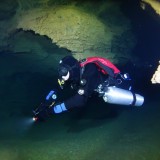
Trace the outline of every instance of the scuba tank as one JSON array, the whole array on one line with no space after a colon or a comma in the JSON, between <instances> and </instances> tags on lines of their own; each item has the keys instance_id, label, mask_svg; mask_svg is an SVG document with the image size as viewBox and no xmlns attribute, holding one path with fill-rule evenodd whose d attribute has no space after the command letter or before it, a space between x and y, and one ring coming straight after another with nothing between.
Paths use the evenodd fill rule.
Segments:
<instances>
[{"instance_id":1,"label":"scuba tank","mask_svg":"<svg viewBox=\"0 0 160 160\"><path fill-rule=\"evenodd\" d=\"M133 93L132 91L119 88L114 86L106 87L103 88L103 85L99 85L97 90L96 90L100 95L101 96L102 96L104 101L108 103L114 104L125 105L138 106L142 106L144 102L144 97L138 94Z\"/></svg>"}]
</instances>

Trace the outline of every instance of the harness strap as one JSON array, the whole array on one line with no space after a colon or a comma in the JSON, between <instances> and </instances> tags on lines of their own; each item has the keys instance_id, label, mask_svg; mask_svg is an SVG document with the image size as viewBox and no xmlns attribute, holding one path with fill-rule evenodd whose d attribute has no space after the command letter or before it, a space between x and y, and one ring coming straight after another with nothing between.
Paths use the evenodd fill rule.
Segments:
<instances>
[{"instance_id":1,"label":"harness strap","mask_svg":"<svg viewBox=\"0 0 160 160\"><path fill-rule=\"evenodd\" d=\"M80 81L82 78L82 76L84 72L85 68L85 66L84 66L80 68Z\"/></svg>"}]
</instances>

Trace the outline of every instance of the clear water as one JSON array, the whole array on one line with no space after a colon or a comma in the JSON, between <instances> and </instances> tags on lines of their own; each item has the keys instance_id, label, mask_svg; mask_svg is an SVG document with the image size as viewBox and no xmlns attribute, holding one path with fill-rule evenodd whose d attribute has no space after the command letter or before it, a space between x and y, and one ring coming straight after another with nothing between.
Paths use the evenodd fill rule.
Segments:
<instances>
[{"instance_id":1,"label":"clear water","mask_svg":"<svg viewBox=\"0 0 160 160\"><path fill-rule=\"evenodd\" d=\"M129 2L122 7L124 13L129 17L133 24L133 29L138 39L138 43L133 52L139 56L141 63L133 65L133 63L126 65L126 70L130 71L133 76L135 89L145 96L145 102L143 106L138 108L134 108L106 104L98 99L92 98L84 108L58 115L53 115L47 122L35 124L31 122L32 114L32 109L36 107L44 98L50 89L56 87L56 67L59 59L69 53L65 49L61 49L51 44L48 39L36 36L35 41L40 41L45 49L37 50L40 52L16 53L7 53L1 52L0 55L0 140L0 159L7 160L91 160L136 160L160 160L160 124L160 101L159 97L160 85L151 85L150 79L158 61L159 47L158 43L159 41L160 27L158 23L148 15L144 14L137 7L135 3L132 9L128 8ZM145 61L154 66L150 68L146 65ZM67 92L63 94L67 97ZM30 44L27 40L26 45Z\"/></svg>"}]
</instances>

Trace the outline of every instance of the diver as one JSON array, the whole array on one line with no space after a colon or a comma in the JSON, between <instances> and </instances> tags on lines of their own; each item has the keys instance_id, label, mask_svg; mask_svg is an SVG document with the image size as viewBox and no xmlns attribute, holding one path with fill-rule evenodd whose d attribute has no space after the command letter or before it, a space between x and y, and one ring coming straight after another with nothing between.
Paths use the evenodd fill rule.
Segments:
<instances>
[{"instance_id":1,"label":"diver","mask_svg":"<svg viewBox=\"0 0 160 160\"><path fill-rule=\"evenodd\" d=\"M59 76L58 82L62 90L65 85L70 85L72 89L76 91L74 95L60 103L52 105L52 106L45 109L38 113L38 117L47 117L52 114L58 114L69 110L73 108L85 106L86 103L91 96L96 92L98 93L99 97L103 97L104 101L109 103L125 105L140 106L143 104L143 97L132 92L131 84L131 80L128 73L122 74L118 68L107 59L100 57L89 57L80 61L79 61L72 56L66 56L60 60L58 68L58 72ZM52 91L47 95L46 99L53 101Z\"/></svg>"}]
</instances>

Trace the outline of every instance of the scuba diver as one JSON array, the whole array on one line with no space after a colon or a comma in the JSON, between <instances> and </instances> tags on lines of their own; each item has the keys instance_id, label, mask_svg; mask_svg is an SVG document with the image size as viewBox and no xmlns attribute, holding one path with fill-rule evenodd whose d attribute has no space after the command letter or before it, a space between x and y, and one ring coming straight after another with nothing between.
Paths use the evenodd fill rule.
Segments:
<instances>
[{"instance_id":1,"label":"scuba diver","mask_svg":"<svg viewBox=\"0 0 160 160\"><path fill-rule=\"evenodd\" d=\"M76 94L61 103L53 103L48 107L44 107L40 110L34 112L37 117L44 119L52 114L58 114L69 110L73 108L85 106L86 103L89 97L91 97L93 93L97 92L99 97L102 97L104 101L108 103L124 105L133 106L140 106L144 103L144 98L140 95L133 93L131 85L131 80L128 73L122 74L119 69L106 58L98 57L89 57L80 61L79 61L72 56L66 56L60 60L58 68L58 72L59 76L58 82L62 90L65 85L70 85L72 89L76 90ZM46 98L47 101L53 101L55 102L56 96L54 91L50 91Z\"/></svg>"}]
</instances>

